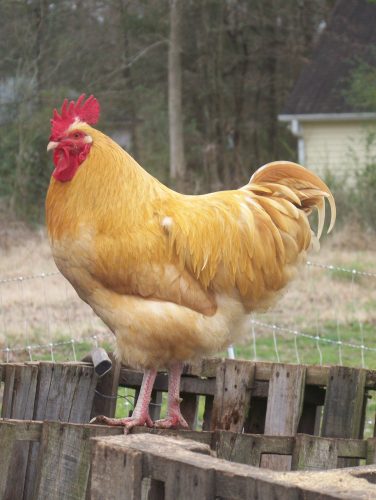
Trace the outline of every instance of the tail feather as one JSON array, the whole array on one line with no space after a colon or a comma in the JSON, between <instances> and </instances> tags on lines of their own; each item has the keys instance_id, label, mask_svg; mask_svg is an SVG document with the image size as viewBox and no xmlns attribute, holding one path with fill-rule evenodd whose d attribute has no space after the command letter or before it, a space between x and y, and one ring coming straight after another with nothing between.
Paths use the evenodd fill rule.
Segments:
<instances>
[{"instance_id":1,"label":"tail feather","mask_svg":"<svg viewBox=\"0 0 376 500\"><path fill-rule=\"evenodd\" d=\"M296 206L310 213L313 207L318 210L318 239L321 236L325 220L325 199L328 200L331 210L331 216L328 233L333 229L336 218L336 208L334 198L331 192L327 186L317 175L298 164L286 161L277 161L265 165L257 170L251 178L249 183L245 188L254 191L263 191L267 197L266 190L272 192L274 197L278 193L282 197L287 199Z\"/></svg>"}]
</instances>

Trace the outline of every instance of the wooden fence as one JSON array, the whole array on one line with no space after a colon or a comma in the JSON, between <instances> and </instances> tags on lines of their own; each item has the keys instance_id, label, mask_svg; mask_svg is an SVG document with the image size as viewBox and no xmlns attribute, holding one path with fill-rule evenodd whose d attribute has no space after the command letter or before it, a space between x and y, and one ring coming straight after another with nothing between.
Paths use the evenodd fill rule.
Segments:
<instances>
[{"instance_id":1,"label":"wooden fence","mask_svg":"<svg viewBox=\"0 0 376 500\"><path fill-rule=\"evenodd\" d=\"M322 472L279 472L261 469L231 462L210 456L210 447L188 440L157 436L132 435L127 437L117 436L94 439L94 444L91 483L91 500L116 500L120 498L127 500L147 499L152 500L189 500L193 499L215 500L242 500L246 499L263 500L321 500L346 499L351 500L376 498L376 466L356 467Z\"/></svg>"},{"instance_id":2,"label":"wooden fence","mask_svg":"<svg viewBox=\"0 0 376 500\"><path fill-rule=\"evenodd\" d=\"M220 469L226 477L234 467L230 462L238 462L237 467L248 467L247 478L255 475L253 466L260 467L259 474L266 468L278 471L322 469L358 465L361 459L368 464L376 463L376 438L364 439L364 425L368 400L376 389L376 372L364 369L278 364L216 359L203 361L200 365L187 367L182 378L182 412L196 431L151 431L145 428L136 428L132 434L143 433L163 434L166 439L171 434L190 439L212 451L217 458L207 456L205 460L220 460ZM142 373L113 362L113 370L99 380L88 363L34 363L0 364L2 403L0 426L0 499L85 499L90 490L90 438L102 436L111 448L122 429L86 424L91 417L99 414L114 415L119 385L139 391ZM167 375L161 372L157 377L153 394L152 417L159 418L162 395L167 389ZM168 479L163 479L165 486L158 485L160 480L146 468L141 474L166 493L166 499L175 498L168 493ZM141 446L142 463L150 461L146 456L138 436L131 436L132 446ZM197 417L200 397L205 410L199 425ZM154 487L149 490L150 498L165 498L152 491ZM215 495L217 480L208 480ZM159 435L145 437L158 444ZM108 466L94 461L92 469ZM215 470L219 462L211 462L210 470ZM99 489L95 481L92 485L94 494ZM249 497L225 496L222 498L254 498ZM205 468L196 474L203 477ZM368 409L368 418L375 418ZM215 471L208 474L217 477Z\"/></svg>"},{"instance_id":3,"label":"wooden fence","mask_svg":"<svg viewBox=\"0 0 376 500\"><path fill-rule=\"evenodd\" d=\"M169 500L188 498L189 491L196 491L189 481L195 482L191 470L199 470L205 484L210 479L203 479L204 474L223 473L232 475L236 471L243 471L235 479L231 478L230 485L239 482L232 493L229 485L221 498L255 498L237 493L245 477L254 477L255 467L262 463L262 459L275 455L292 458L292 470L311 470L334 467L339 457L362 458L368 463L375 463L376 439L354 440L315 437L306 435L291 437L240 434L227 431L192 431L152 430L141 427L135 428L131 436L124 436L121 428L86 424L78 424L46 421L42 422L5 419L0 422L0 498L8 500L29 499L39 500L88 499L90 490L93 498L127 498L126 492L140 489L144 478L152 478L161 481L167 481L166 473L175 478L174 484L184 479L186 496L177 496L162 487L166 496L154 497L152 491L144 494L142 498L165 498ZM142 463L156 460L155 451L166 468L163 476L154 474L146 467L134 477L128 473L130 463L127 448L134 449L134 443L142 443L140 450L148 456L142 459ZM180 456L169 446L170 440L175 444L186 443L187 449L209 455L203 466L200 461L201 457L189 455ZM32 446L37 447L37 452L32 462L20 461L20 451L30 450ZM33 474L23 474L21 465L35 464ZM99 438L100 450L92 449L91 438ZM270 478L270 470L264 470L264 474L258 477ZM213 496L196 496L197 500L204 498L217 498ZM119 443L123 451L117 455ZM268 500L274 496L258 496ZM273 477L285 477L283 473ZM374 489L368 491L369 498ZM343 470L354 470L358 468L348 468ZM140 499L137 495L129 498ZM180 474L175 473L178 466ZM147 436L138 436L147 432ZM116 495L123 489L122 495ZM120 439L114 441L114 436ZM371 471L376 470L373 465Z\"/></svg>"},{"instance_id":4,"label":"wooden fence","mask_svg":"<svg viewBox=\"0 0 376 500\"><path fill-rule=\"evenodd\" d=\"M200 365L188 366L183 375L181 383L182 411L191 427L201 430L222 430L277 436L292 436L301 433L324 437L356 439L363 439L366 415L375 423L375 409L371 414L368 402L376 390L376 371L338 366L312 366L230 360L211 359L203 361ZM113 416L115 411L114 400L107 398L116 395L119 386L135 389L137 395L142 381L142 373L124 366L116 365L114 371L103 378L98 389L101 395L97 394L94 401L95 409L93 415L102 414ZM162 393L167 390L167 374L161 372L156 379L150 411L153 418L159 418ZM271 457L264 458L261 465L276 470L289 470L291 466L291 459L283 457ZM204 398L204 411L202 424L197 427L197 416L200 396ZM357 465L358 461L340 459L337 466Z\"/></svg>"}]
</instances>

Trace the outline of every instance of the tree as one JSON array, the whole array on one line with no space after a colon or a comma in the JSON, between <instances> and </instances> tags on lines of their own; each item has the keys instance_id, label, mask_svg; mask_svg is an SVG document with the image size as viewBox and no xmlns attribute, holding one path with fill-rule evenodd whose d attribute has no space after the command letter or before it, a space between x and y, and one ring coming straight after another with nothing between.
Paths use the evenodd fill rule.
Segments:
<instances>
[{"instance_id":1,"label":"tree","mask_svg":"<svg viewBox=\"0 0 376 500\"><path fill-rule=\"evenodd\" d=\"M172 180L178 188L181 188L185 179L186 170L184 150L183 125L182 96L182 76L181 53L181 10L182 4L181 0L170 0L170 31L168 61L168 94L169 124L170 162L170 175Z\"/></svg>"}]
</instances>

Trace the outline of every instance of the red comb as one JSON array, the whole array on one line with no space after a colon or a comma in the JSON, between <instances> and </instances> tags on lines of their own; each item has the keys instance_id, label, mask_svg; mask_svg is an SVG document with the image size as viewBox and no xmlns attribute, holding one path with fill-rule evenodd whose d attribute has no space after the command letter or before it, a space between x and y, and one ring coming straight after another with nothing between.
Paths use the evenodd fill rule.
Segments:
<instances>
[{"instance_id":1,"label":"red comb","mask_svg":"<svg viewBox=\"0 0 376 500\"><path fill-rule=\"evenodd\" d=\"M90 124L94 124L98 122L100 111L100 105L96 98L92 94L84 103L85 94L82 94L75 103L73 100L68 103L68 99L65 99L62 105L61 114L54 108L53 117L51 120L51 140L55 140L64 133L71 124L77 119Z\"/></svg>"}]
</instances>

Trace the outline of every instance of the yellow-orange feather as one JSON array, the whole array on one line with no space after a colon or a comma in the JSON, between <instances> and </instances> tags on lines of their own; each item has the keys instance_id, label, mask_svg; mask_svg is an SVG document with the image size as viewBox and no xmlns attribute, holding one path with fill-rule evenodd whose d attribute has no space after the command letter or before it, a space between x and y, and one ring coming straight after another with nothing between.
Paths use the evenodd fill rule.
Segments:
<instances>
[{"instance_id":1,"label":"yellow-orange feather","mask_svg":"<svg viewBox=\"0 0 376 500\"><path fill-rule=\"evenodd\" d=\"M248 315L251 311L268 307L294 274L311 244L312 233L306 216L315 206L319 211L319 235L322 231L325 201L327 197L332 210L331 228L335 219L335 205L329 189L315 174L292 162L274 162L258 170L247 185L240 189L197 196L182 195L167 188L146 172L125 152L107 136L85 124L77 124L94 139L90 154L71 181L62 183L52 178L46 201L47 224L55 260L60 270L71 282L83 300L89 303L116 334L121 357L130 363L146 366L164 366L173 361L190 359L215 351L244 334Z\"/></svg>"}]
</instances>

